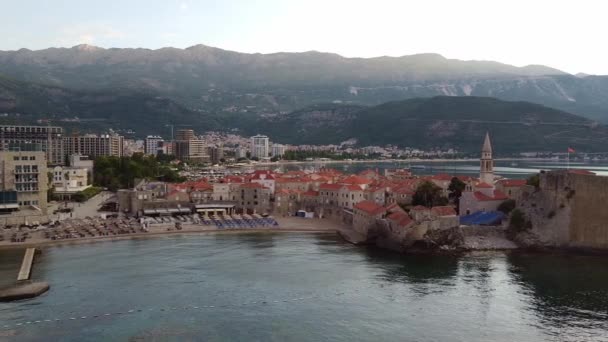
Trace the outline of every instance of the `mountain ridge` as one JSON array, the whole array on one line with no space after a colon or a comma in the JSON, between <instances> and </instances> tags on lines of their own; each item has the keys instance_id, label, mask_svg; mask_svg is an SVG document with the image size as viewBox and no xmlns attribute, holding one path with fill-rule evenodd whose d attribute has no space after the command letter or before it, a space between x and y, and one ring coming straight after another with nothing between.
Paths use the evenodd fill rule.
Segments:
<instances>
[{"instance_id":1,"label":"mountain ridge","mask_svg":"<svg viewBox=\"0 0 608 342\"><path fill-rule=\"evenodd\" d=\"M500 62L488 60L467 60L452 58L448 58L438 53L429 52L417 53L408 55L392 56L384 55L369 57L347 57L336 53L312 50L297 52L289 52L281 51L266 53L255 52L251 53L224 49L217 47L204 44L197 44L184 48L180 48L168 46L154 49L141 47L131 48L105 48L88 44L79 44L71 47L52 47L35 50L24 48L16 50L0 50L0 54L7 53L43 53L49 51L61 51L66 50L84 52L115 51L146 51L150 52L169 51L212 51L254 56L293 55L315 55L332 56L347 60L377 60L388 59L395 60L404 59L433 58L437 60L470 63L489 63L523 70L528 69L541 68L545 71L541 73L536 72L535 74L543 75L552 74L569 74L561 70L543 65L535 64L526 65L519 67Z\"/></svg>"}]
</instances>

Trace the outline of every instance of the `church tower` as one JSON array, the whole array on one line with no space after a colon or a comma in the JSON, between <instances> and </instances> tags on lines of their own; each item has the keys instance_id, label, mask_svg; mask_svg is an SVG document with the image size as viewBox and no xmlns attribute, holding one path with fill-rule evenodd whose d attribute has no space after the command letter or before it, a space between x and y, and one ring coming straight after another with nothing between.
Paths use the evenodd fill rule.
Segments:
<instances>
[{"instance_id":1,"label":"church tower","mask_svg":"<svg viewBox=\"0 0 608 342\"><path fill-rule=\"evenodd\" d=\"M480 164L480 181L488 184L493 186L494 180L493 168L492 149L489 135L490 134L486 132L485 138L482 149Z\"/></svg>"}]
</instances>

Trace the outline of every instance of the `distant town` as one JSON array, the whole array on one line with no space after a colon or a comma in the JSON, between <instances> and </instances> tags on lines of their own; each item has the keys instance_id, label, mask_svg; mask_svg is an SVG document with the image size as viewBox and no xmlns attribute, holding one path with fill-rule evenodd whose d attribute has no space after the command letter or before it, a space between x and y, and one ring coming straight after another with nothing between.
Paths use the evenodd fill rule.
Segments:
<instances>
[{"instance_id":1,"label":"distant town","mask_svg":"<svg viewBox=\"0 0 608 342\"><path fill-rule=\"evenodd\" d=\"M383 147L356 148L354 141L328 146L290 146L273 143L267 135L256 135L249 138L213 132L200 136L190 129L177 129L168 140L160 136L148 136L143 140L130 140L114 132L103 134L65 134L60 126L10 126L0 126L1 158L0 181L0 223L4 228L1 237L5 244L15 244L184 230L189 231L228 229L276 229L299 226L287 218L322 219L325 223L316 224L336 228L345 239L354 243L377 243L389 245L396 241L400 250L421 241L432 244L474 248L515 248L515 244L506 237L505 226L519 233L531 230L539 207L528 203L542 187L545 174L528 179L505 179L494 174L494 159L490 134L486 134L481 149L479 177L451 174L415 175L409 168L369 169L352 175L317 163L315 168L283 171L268 166L280 161L381 160L395 158L456 158L458 151L424 151L411 148ZM433 232L444 232L459 227L481 225L499 227L493 239L480 238L473 243L440 242ZM567 174L595 175L589 171L569 169ZM472 239L480 234L467 234ZM256 163L266 168L255 168Z\"/></svg>"}]
</instances>

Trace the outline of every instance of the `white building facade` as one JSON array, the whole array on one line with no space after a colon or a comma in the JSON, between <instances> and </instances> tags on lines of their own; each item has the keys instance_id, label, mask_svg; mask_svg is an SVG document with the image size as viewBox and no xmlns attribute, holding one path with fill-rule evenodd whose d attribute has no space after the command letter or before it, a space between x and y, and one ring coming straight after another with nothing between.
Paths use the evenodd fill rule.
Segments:
<instances>
[{"instance_id":1,"label":"white building facade","mask_svg":"<svg viewBox=\"0 0 608 342\"><path fill-rule=\"evenodd\" d=\"M257 135L252 137L251 138L251 156L261 159L262 158L267 158L269 155L269 137L262 135Z\"/></svg>"}]
</instances>

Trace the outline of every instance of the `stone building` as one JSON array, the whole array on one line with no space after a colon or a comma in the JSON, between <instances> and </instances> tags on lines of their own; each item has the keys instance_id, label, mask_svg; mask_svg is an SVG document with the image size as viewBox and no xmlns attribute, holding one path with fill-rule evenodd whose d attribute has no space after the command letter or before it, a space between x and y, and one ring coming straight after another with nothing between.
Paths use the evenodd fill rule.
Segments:
<instances>
[{"instance_id":1,"label":"stone building","mask_svg":"<svg viewBox=\"0 0 608 342\"><path fill-rule=\"evenodd\" d=\"M486 134L482 148L480 163L480 180L477 184L472 180L468 181L459 202L459 214L462 216L472 214L481 211L495 211L501 203L509 198L503 192L495 187L494 180L492 150L489 134Z\"/></svg>"},{"instance_id":2,"label":"stone building","mask_svg":"<svg viewBox=\"0 0 608 342\"><path fill-rule=\"evenodd\" d=\"M271 194L270 189L258 183L244 183L239 186L240 195L237 199L237 208L241 210L243 213L252 214L254 213L263 214L271 212L271 202L270 204Z\"/></svg>"},{"instance_id":3,"label":"stone building","mask_svg":"<svg viewBox=\"0 0 608 342\"><path fill-rule=\"evenodd\" d=\"M0 224L23 224L37 222L44 222L48 221L47 210L47 194L48 184L46 152L40 151L0 151Z\"/></svg>"},{"instance_id":4,"label":"stone building","mask_svg":"<svg viewBox=\"0 0 608 342\"><path fill-rule=\"evenodd\" d=\"M369 236L368 235L368 231L376 224L376 220L380 219L384 217L387 211L385 207L379 205L372 201L361 201L354 206L353 211L353 229L359 234L365 237Z\"/></svg>"},{"instance_id":5,"label":"stone building","mask_svg":"<svg viewBox=\"0 0 608 342\"><path fill-rule=\"evenodd\" d=\"M68 167L56 166L52 171L52 185L54 188L54 196L63 200L70 199L73 195L90 187L88 168L72 167Z\"/></svg>"}]
</instances>

